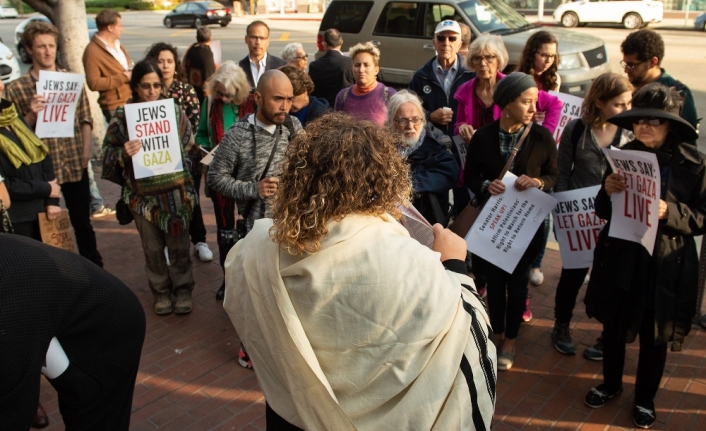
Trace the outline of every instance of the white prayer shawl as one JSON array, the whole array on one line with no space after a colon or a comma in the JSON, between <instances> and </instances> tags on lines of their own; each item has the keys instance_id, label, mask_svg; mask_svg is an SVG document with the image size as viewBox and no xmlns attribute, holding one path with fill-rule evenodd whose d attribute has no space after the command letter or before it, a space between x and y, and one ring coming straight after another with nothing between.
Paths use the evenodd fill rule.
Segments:
<instances>
[{"instance_id":1,"label":"white prayer shawl","mask_svg":"<svg viewBox=\"0 0 706 431\"><path fill-rule=\"evenodd\" d=\"M494 410L496 373L496 350L487 338L491 331L488 316L470 278L444 269L437 253L411 239L405 229L390 216L378 217L352 215L339 222L332 222L318 253L299 256L286 254L269 238L270 219L257 220L252 231L231 250L226 259L226 293L224 305L251 359L261 388L270 407L287 421L307 431L400 430L489 430Z\"/></svg>"}]
</instances>

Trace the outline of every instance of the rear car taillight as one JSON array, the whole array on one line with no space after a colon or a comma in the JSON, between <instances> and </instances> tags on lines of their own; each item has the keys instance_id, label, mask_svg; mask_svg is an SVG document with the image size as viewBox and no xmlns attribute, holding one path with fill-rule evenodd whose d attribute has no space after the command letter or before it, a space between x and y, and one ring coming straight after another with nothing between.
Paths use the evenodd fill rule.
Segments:
<instances>
[{"instance_id":1,"label":"rear car taillight","mask_svg":"<svg viewBox=\"0 0 706 431\"><path fill-rule=\"evenodd\" d=\"M215 14L215 10L208 10L206 14L208 16L214 15Z\"/></svg>"},{"instance_id":2,"label":"rear car taillight","mask_svg":"<svg viewBox=\"0 0 706 431\"><path fill-rule=\"evenodd\" d=\"M317 35L317 40L316 45L317 43L317 49L320 51L324 51L323 42L323 36L320 34Z\"/></svg>"},{"instance_id":3,"label":"rear car taillight","mask_svg":"<svg viewBox=\"0 0 706 431\"><path fill-rule=\"evenodd\" d=\"M229 8L226 8L225 11L226 14L230 14L231 12Z\"/></svg>"}]
</instances>

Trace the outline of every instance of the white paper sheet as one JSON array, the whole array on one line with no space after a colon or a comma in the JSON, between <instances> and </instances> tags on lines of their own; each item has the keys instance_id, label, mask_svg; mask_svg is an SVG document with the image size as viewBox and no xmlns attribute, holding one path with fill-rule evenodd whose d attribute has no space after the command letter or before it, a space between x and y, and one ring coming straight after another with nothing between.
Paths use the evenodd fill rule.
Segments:
<instances>
[{"instance_id":1,"label":"white paper sheet","mask_svg":"<svg viewBox=\"0 0 706 431\"><path fill-rule=\"evenodd\" d=\"M409 231L410 237L431 249L433 247L434 241L433 229L431 225L418 211L415 207L410 204L408 206L400 205L400 209L402 213L402 217L400 219L400 223Z\"/></svg>"},{"instance_id":2,"label":"white paper sheet","mask_svg":"<svg viewBox=\"0 0 706 431\"><path fill-rule=\"evenodd\" d=\"M595 186L551 194L558 201L552 213L554 220L555 235L559 244L563 267L568 269L581 268L588 268L592 266L595 247L597 243L599 234L606 222L595 214L594 201L601 186Z\"/></svg>"},{"instance_id":3,"label":"white paper sheet","mask_svg":"<svg viewBox=\"0 0 706 431\"><path fill-rule=\"evenodd\" d=\"M44 108L37 115L37 121L35 127L35 134L40 138L75 138L75 119L76 109L83 90L85 78L84 74L78 74L40 70L36 88L37 94L43 95L46 101Z\"/></svg>"},{"instance_id":4,"label":"white paper sheet","mask_svg":"<svg viewBox=\"0 0 706 431\"><path fill-rule=\"evenodd\" d=\"M508 171L502 181L506 187L506 191L502 194L491 197L485 205L478 218L466 236L468 251L477 255L507 272L512 273L520 259L526 250L540 225L556 204L556 199L550 195L533 187L519 192L513 187L517 177Z\"/></svg>"}]
</instances>

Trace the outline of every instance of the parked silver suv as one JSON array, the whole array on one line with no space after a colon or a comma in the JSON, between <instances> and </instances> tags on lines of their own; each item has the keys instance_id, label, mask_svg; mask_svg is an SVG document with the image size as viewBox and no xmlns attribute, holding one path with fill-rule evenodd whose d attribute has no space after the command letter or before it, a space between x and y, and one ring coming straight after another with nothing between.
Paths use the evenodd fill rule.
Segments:
<instances>
[{"instance_id":1,"label":"parked silver suv","mask_svg":"<svg viewBox=\"0 0 706 431\"><path fill-rule=\"evenodd\" d=\"M467 23L472 28L473 38L484 32L502 35L509 54L509 65L507 70L512 70L519 61L522 49L530 36L541 28L528 22L525 18L506 3L499 0L333 0L324 15L319 31L317 43L319 50L323 50L322 43L323 32L333 27L340 31L344 40L343 52L359 42L371 41L378 46L381 52L379 79L385 83L407 85L415 72L435 54L431 40L437 23L445 19L452 19ZM559 43L558 51L561 57L559 72L562 82L561 91L579 96L584 95L593 79L602 73L611 72L604 40L593 36L576 33L563 28L543 28L555 35Z\"/></svg>"}]
</instances>

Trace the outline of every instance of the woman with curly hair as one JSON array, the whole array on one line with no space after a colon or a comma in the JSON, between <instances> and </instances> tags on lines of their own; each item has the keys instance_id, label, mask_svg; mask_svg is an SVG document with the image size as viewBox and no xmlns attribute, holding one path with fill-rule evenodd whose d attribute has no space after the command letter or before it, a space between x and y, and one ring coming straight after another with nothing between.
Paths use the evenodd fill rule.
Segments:
<instances>
[{"instance_id":1,"label":"woman with curly hair","mask_svg":"<svg viewBox=\"0 0 706 431\"><path fill-rule=\"evenodd\" d=\"M199 124L196 133L196 142L200 147L209 151L219 145L226 131L236 122L255 112L255 106L246 74L239 65L229 60L224 62L205 85L208 96L204 100ZM213 202L217 228L217 239L220 263L223 268L226 255L237 239L235 232L235 217L236 205L235 200L209 189L207 194ZM216 299L223 299L225 284L225 280L216 293Z\"/></svg>"},{"instance_id":2,"label":"woman with curly hair","mask_svg":"<svg viewBox=\"0 0 706 431\"><path fill-rule=\"evenodd\" d=\"M495 395L495 348L487 342L489 321L471 279L465 273L465 241L435 224L433 250L419 244L396 219L411 193L410 171L397 150L398 139L389 129L332 112L310 123L289 145L273 206L273 219L258 219L249 234L234 247L226 262L227 290L224 306L249 353L265 398L267 428L280 430L327 429L350 431L361 429L391 430L396 429L489 429Z\"/></svg>"}]
</instances>

